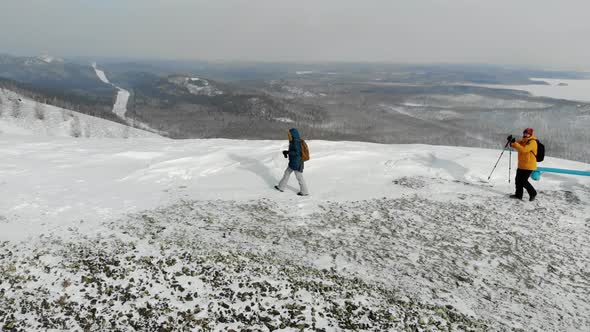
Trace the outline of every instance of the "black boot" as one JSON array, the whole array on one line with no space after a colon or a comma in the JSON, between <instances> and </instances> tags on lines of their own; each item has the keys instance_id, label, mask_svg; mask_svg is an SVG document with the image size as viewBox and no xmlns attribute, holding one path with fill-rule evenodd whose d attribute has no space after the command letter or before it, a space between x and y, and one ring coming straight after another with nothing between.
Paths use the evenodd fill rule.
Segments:
<instances>
[{"instance_id":1,"label":"black boot","mask_svg":"<svg viewBox=\"0 0 590 332\"><path fill-rule=\"evenodd\" d=\"M517 195L510 195L509 197L513 199L517 199L522 200L522 197L518 197Z\"/></svg>"}]
</instances>

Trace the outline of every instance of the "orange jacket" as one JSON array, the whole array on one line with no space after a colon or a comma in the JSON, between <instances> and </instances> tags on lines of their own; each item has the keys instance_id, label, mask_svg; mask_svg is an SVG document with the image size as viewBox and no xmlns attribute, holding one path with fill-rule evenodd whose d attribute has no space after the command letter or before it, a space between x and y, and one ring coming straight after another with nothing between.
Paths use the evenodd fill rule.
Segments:
<instances>
[{"instance_id":1,"label":"orange jacket","mask_svg":"<svg viewBox=\"0 0 590 332\"><path fill-rule=\"evenodd\" d=\"M537 144L535 136L531 135L532 136L528 138L524 138L517 142L511 144L512 147L518 151L518 168L526 170L536 170L537 168L536 153L537 155Z\"/></svg>"}]
</instances>

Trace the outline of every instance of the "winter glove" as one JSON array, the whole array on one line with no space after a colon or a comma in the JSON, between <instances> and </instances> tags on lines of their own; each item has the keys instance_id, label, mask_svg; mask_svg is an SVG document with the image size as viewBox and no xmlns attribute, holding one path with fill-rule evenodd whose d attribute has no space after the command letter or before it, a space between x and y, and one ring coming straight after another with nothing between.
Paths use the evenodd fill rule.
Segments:
<instances>
[{"instance_id":1,"label":"winter glove","mask_svg":"<svg viewBox=\"0 0 590 332\"><path fill-rule=\"evenodd\" d=\"M515 143L516 141L515 137L514 139L513 137L510 141L511 143Z\"/></svg>"},{"instance_id":2,"label":"winter glove","mask_svg":"<svg viewBox=\"0 0 590 332\"><path fill-rule=\"evenodd\" d=\"M289 151L286 150L282 151L284 158L288 158L288 152Z\"/></svg>"}]
</instances>

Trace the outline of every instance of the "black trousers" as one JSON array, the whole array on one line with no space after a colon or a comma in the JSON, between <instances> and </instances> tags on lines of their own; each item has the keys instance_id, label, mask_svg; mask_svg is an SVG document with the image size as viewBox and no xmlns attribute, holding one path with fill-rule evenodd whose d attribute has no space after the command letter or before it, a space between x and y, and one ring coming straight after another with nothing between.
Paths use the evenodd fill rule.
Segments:
<instances>
[{"instance_id":1,"label":"black trousers","mask_svg":"<svg viewBox=\"0 0 590 332\"><path fill-rule=\"evenodd\" d=\"M536 196L537 193L533 186L530 184L528 180L531 175L533 171L521 169L517 169L515 181L516 190L515 194L517 197L522 199L523 195L523 188L527 190L529 197Z\"/></svg>"}]
</instances>

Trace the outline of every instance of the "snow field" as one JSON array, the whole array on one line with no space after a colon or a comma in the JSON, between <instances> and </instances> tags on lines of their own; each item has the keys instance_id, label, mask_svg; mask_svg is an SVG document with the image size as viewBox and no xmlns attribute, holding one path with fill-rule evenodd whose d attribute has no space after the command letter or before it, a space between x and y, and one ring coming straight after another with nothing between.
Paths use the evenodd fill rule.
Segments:
<instances>
[{"instance_id":1,"label":"snow field","mask_svg":"<svg viewBox=\"0 0 590 332\"><path fill-rule=\"evenodd\" d=\"M123 140L88 139L84 140L7 136L0 144L0 264L2 273L0 311L11 326L32 329L53 328L136 329L252 329L294 331L304 328L329 331L350 330L505 330L584 331L589 325L588 281L590 220L590 178L546 174L535 184L540 193L535 203L507 200L513 184L507 184L507 158L502 159L490 183L485 181L500 151L452 147L309 141L312 157L303 171L313 196L298 198L295 178L284 193L273 190L287 164L281 153L287 141L188 140L143 139ZM548 158L543 166L588 170L587 164Z\"/></svg>"}]
</instances>

